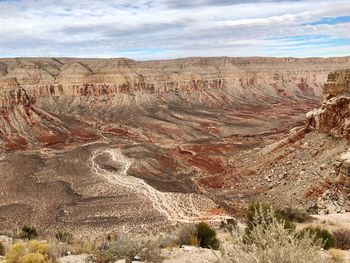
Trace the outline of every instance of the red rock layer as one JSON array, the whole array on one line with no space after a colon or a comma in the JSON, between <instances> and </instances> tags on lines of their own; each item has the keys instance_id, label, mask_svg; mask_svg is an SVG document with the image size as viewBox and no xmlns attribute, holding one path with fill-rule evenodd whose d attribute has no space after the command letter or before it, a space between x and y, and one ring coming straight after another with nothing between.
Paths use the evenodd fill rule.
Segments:
<instances>
[{"instance_id":1,"label":"red rock layer","mask_svg":"<svg viewBox=\"0 0 350 263\"><path fill-rule=\"evenodd\" d=\"M266 110L272 105L283 105L286 111L291 108L291 118L299 114L295 108L298 104L300 113L318 103L324 83L330 71L347 67L350 61L349 57L343 58L316 59L268 58L195 58L161 61L138 62L126 59L81 59L59 58L39 58L1 59L0 88L0 149L13 149L67 143L73 138L77 140L89 140L97 137L95 128L118 122L124 122L144 116L152 116L157 113L157 118L166 118L176 122L176 115L167 113L168 107L180 107L192 112L194 108L224 111L232 119L243 119L255 111ZM217 127L206 122L199 129L211 136L225 136L227 129ZM185 133L178 126L171 128L163 126L160 128L166 133ZM26 141L19 147L15 146L21 140ZM272 113L280 106L269 109ZM150 140L152 135L146 135ZM197 126L195 121L192 125Z\"/></svg>"}]
</instances>

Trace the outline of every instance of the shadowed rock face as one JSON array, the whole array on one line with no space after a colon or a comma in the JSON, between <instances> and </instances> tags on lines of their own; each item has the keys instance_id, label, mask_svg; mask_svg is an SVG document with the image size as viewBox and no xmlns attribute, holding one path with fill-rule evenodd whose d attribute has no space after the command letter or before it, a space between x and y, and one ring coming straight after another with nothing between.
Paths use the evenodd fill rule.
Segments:
<instances>
[{"instance_id":1,"label":"shadowed rock face","mask_svg":"<svg viewBox=\"0 0 350 263\"><path fill-rule=\"evenodd\" d=\"M1 228L14 227L26 223L35 224L43 231L52 231L56 228L63 227L82 235L87 231L92 235L116 230L140 231L137 226L141 224L143 229L167 227L166 222L180 222L220 215L237 204L237 194L243 193L245 200L251 200L262 195L266 189L261 184L255 191L247 178L260 173L258 169L264 169L262 163L250 164L257 156L241 154L246 150L264 146L285 136L291 128L304 123L305 113L320 104L324 82L331 71L349 67L350 57L325 59L225 58L194 58L162 61L139 62L126 59L83 59L57 58L0 59L0 155L0 198L5 206L0 206ZM277 188L271 196L281 195L286 188ZM16 190L21 189L18 194L7 194ZM230 192L232 187L238 191Z\"/></svg>"}]
</instances>

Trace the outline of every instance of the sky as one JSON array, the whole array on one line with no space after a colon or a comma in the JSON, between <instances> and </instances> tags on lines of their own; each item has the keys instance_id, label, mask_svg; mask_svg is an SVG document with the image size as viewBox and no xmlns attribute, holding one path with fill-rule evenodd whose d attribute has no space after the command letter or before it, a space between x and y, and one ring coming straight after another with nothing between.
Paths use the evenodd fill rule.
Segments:
<instances>
[{"instance_id":1,"label":"sky","mask_svg":"<svg viewBox=\"0 0 350 263\"><path fill-rule=\"evenodd\" d=\"M231 56L235 57L256 56L299 57L313 57L346 56L350 55L350 0L272 0L268 1L256 0L136 0L129 1L121 0L0 0L0 57L35 57L40 56L53 57L126 57L138 60L164 59L199 56Z\"/></svg>"}]
</instances>

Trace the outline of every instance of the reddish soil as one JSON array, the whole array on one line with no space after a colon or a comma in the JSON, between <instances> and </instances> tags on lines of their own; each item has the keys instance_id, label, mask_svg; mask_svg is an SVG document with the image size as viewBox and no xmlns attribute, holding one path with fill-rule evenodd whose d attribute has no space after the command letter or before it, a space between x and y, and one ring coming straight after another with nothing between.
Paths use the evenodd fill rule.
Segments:
<instances>
[{"instance_id":1,"label":"reddish soil","mask_svg":"<svg viewBox=\"0 0 350 263\"><path fill-rule=\"evenodd\" d=\"M317 197L321 196L324 192L331 188L333 184L333 181L329 179L327 180L321 184L312 188L308 190L307 191L304 195L307 198L313 197Z\"/></svg>"},{"instance_id":2,"label":"reddish soil","mask_svg":"<svg viewBox=\"0 0 350 263\"><path fill-rule=\"evenodd\" d=\"M38 135L36 138L37 141L44 144L46 146L50 146L58 144L62 144L66 142L68 138L67 135L63 134L57 134L51 133L53 134L46 134Z\"/></svg>"},{"instance_id":3,"label":"reddish soil","mask_svg":"<svg viewBox=\"0 0 350 263\"><path fill-rule=\"evenodd\" d=\"M224 179L222 176L211 176L213 177L209 177L198 179L197 182L200 186L208 187L216 189L220 189L224 187L225 184Z\"/></svg>"},{"instance_id":4,"label":"reddish soil","mask_svg":"<svg viewBox=\"0 0 350 263\"><path fill-rule=\"evenodd\" d=\"M4 145L6 152L9 152L19 150L25 150L27 148L27 144L28 144L25 138L21 137L18 137L14 138L10 139L12 140L7 140Z\"/></svg>"},{"instance_id":5,"label":"reddish soil","mask_svg":"<svg viewBox=\"0 0 350 263\"><path fill-rule=\"evenodd\" d=\"M95 134L90 132L84 131L74 131L72 132L72 136L73 136L81 140L88 141L96 140L100 137Z\"/></svg>"}]
</instances>

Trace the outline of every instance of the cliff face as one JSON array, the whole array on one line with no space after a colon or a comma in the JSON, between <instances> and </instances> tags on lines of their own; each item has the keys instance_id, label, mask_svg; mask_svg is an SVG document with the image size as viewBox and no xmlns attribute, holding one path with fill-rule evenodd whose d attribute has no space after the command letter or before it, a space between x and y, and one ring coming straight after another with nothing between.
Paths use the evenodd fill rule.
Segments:
<instances>
[{"instance_id":1,"label":"cliff face","mask_svg":"<svg viewBox=\"0 0 350 263\"><path fill-rule=\"evenodd\" d=\"M350 136L350 70L344 70L342 71L338 71L330 74L327 82L325 85L324 95L325 99L321 107L312 111L307 114L309 121L309 125L314 128L318 130L323 132L327 132L336 137L344 137L349 140Z\"/></svg>"},{"instance_id":2,"label":"cliff face","mask_svg":"<svg viewBox=\"0 0 350 263\"><path fill-rule=\"evenodd\" d=\"M321 107L312 111L307 114L309 126L310 127L319 131L327 133L337 138L342 138L346 140L350 140L350 70L341 70L330 74L324 90L324 101ZM348 212L350 208L350 155L349 150L342 154L337 160L334 171L335 177L334 183L332 188L323 194L323 196L319 198L319 207L322 209L326 208L330 211L341 210L340 208L345 208Z\"/></svg>"},{"instance_id":3,"label":"cliff face","mask_svg":"<svg viewBox=\"0 0 350 263\"><path fill-rule=\"evenodd\" d=\"M342 70L344 71L339 71L333 72L329 74L327 83L325 85L324 94L327 99L333 97L340 95L349 95L350 93L350 70Z\"/></svg>"},{"instance_id":4,"label":"cliff face","mask_svg":"<svg viewBox=\"0 0 350 263\"><path fill-rule=\"evenodd\" d=\"M67 138L75 138L78 133L79 140L97 138L101 127L109 126L113 123L125 124L134 121L133 128L144 120L147 125L151 122L145 118L165 119L176 124L172 129L177 136L171 139L186 141L197 136L190 132L181 130L174 119L179 110L189 112L202 109L209 109L213 111L223 111L224 115L230 112L230 122L233 116L246 120L245 129L250 129L258 113L267 118L280 113L289 120L288 125L299 122L302 113L316 106L322 95L323 84L331 71L347 67L350 61L350 57L325 59L227 58L195 58L161 61L139 62L127 59L104 59L36 58L0 59L0 149L13 149L34 148L42 144L46 145L67 142ZM194 129L199 129L210 136L216 132L216 136L225 136L230 135L224 124L217 128L215 121L197 123L194 119ZM164 131L159 134L152 128L152 135L147 135L149 139L159 140L164 137ZM272 129L278 129L277 124L268 126ZM241 129L230 134L242 133ZM257 132L265 132L266 128L262 128ZM259 127L265 125L260 122ZM71 122L66 121L67 116Z\"/></svg>"},{"instance_id":5,"label":"cliff face","mask_svg":"<svg viewBox=\"0 0 350 263\"><path fill-rule=\"evenodd\" d=\"M140 92L151 94L161 95L171 92L176 92L184 99L197 91L212 92L216 100L212 104L225 102L225 98L214 93L219 89L221 94L230 93L228 99L232 101L232 96L247 97L261 96L281 97L310 96L320 96L322 92L322 87L330 71L344 67L350 62L350 58L324 59L309 59L237 58L194 58L165 61L140 62L124 59L14 59L1 60L0 89L1 94L0 107L9 107L8 89L13 89L15 85L24 88L30 97L39 98L70 96L94 96L123 94L134 95ZM200 101L192 98L192 103L205 104L211 103L209 98Z\"/></svg>"}]
</instances>

